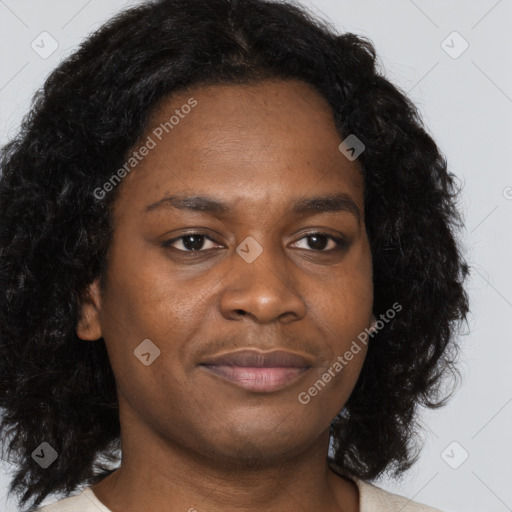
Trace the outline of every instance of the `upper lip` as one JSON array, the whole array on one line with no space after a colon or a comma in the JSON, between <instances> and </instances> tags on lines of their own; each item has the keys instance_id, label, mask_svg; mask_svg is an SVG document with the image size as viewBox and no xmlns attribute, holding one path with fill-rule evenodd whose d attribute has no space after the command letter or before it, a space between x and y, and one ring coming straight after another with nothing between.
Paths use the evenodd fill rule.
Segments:
<instances>
[{"instance_id":1,"label":"upper lip","mask_svg":"<svg viewBox=\"0 0 512 512\"><path fill-rule=\"evenodd\" d=\"M210 357L199 364L206 365L239 366L244 367L288 367L305 368L311 366L310 361L305 357L293 352L282 350L276 350L268 352L264 352L252 349L246 349L233 352L225 353Z\"/></svg>"}]
</instances>

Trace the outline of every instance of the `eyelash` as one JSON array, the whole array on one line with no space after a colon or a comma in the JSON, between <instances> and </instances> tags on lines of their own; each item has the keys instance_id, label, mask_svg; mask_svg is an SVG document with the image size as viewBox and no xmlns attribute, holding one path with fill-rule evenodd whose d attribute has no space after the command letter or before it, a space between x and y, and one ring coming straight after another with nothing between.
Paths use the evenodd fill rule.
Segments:
<instances>
[{"instance_id":1,"label":"eyelash","mask_svg":"<svg viewBox=\"0 0 512 512\"><path fill-rule=\"evenodd\" d=\"M324 236L336 243L336 248L325 250L305 249L315 252L324 253L330 253L340 251L346 249L350 243L343 238L334 236L324 232L311 232L300 238L299 241L312 236ZM162 247L172 247L172 244L186 237L193 236L198 236L203 237L217 244L217 242L204 233L198 232L191 232L167 241L162 242ZM196 251L179 249L175 248L178 252L195 254L208 251L212 249L201 249Z\"/></svg>"}]
</instances>

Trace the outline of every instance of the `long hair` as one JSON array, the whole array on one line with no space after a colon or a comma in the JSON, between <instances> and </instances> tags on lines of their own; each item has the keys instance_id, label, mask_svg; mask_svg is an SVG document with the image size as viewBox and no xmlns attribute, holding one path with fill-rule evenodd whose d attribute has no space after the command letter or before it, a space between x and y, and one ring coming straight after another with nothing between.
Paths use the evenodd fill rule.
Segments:
<instances>
[{"instance_id":1,"label":"long hair","mask_svg":"<svg viewBox=\"0 0 512 512\"><path fill-rule=\"evenodd\" d=\"M340 34L299 5L269 0L156 0L120 13L83 42L78 50L55 69L37 93L17 135L0 151L0 407L3 413L0 430L9 459L18 467L8 492L18 494L21 505L34 498L31 511L51 493L69 494L81 484L91 485L103 479L119 460L120 428L115 381L103 339L86 343L77 338L76 329L83 292L94 279L105 274L105 258L112 232L111 212L119 187L100 200L94 193L122 164L146 129L149 117L166 97L188 87L221 83L243 84L271 78L297 79L311 85L329 103L341 138L354 133L367 149L358 157L365 179L365 220L372 253L374 296L373 312L377 318L397 302L403 310L375 335L354 390L343 411L331 424L332 460L356 477L371 480L387 470L397 476L417 459L416 438L419 406L438 407L448 399L444 377L457 377L458 327L468 313L468 300L463 284L469 270L457 241L457 231L463 224L455 202L459 191L445 159L426 130L413 103L379 71L374 47L368 39L349 33ZM31 455L43 441L54 447L59 457L44 470Z\"/></svg>"}]
</instances>

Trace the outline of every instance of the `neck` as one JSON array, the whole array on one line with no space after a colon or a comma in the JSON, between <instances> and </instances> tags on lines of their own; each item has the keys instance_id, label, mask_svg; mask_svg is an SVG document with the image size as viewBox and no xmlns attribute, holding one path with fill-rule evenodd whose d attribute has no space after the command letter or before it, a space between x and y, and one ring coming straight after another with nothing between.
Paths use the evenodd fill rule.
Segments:
<instances>
[{"instance_id":1,"label":"neck","mask_svg":"<svg viewBox=\"0 0 512 512\"><path fill-rule=\"evenodd\" d=\"M123 454L121 467L91 488L98 499L111 511L138 512L146 509L149 502L152 512L169 512L177 510L219 512L238 512L242 509L247 512L295 510L333 512L357 512L359 498L356 484L351 480L332 471L327 464L327 455L329 443L329 432L325 431L319 438L304 450L285 457L242 456L238 458L222 458L217 454L201 452L173 443L154 433L145 425L135 422L123 422L131 426L128 432L122 429L121 442Z\"/></svg>"}]
</instances>

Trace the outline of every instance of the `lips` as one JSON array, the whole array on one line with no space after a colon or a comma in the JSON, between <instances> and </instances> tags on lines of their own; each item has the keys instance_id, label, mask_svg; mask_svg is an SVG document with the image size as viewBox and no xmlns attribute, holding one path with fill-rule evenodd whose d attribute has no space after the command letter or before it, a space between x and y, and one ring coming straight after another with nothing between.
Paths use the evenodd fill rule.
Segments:
<instances>
[{"instance_id":1,"label":"lips","mask_svg":"<svg viewBox=\"0 0 512 512\"><path fill-rule=\"evenodd\" d=\"M264 367L271 368L283 367L288 368L304 368L310 366L309 361L304 357L292 352L280 350L276 350L271 352L264 352L253 350L242 350L234 352L228 353L206 359L202 364L208 365L227 366L251 367L262 368Z\"/></svg>"},{"instance_id":2,"label":"lips","mask_svg":"<svg viewBox=\"0 0 512 512\"><path fill-rule=\"evenodd\" d=\"M255 350L242 350L219 355L208 358L200 364L209 374L249 391L267 392L280 390L294 383L312 367L312 362L307 358L296 353L280 350L269 352L263 352Z\"/></svg>"}]
</instances>

